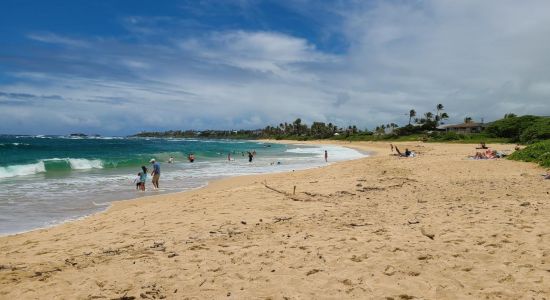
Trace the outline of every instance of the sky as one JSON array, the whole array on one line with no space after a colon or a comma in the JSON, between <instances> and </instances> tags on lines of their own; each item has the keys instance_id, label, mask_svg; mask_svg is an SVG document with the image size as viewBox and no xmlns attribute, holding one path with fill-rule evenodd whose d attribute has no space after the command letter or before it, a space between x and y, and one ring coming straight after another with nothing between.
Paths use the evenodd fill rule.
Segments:
<instances>
[{"instance_id":1,"label":"sky","mask_svg":"<svg viewBox=\"0 0 550 300\"><path fill-rule=\"evenodd\" d=\"M65 134L73 132L108 135L126 135L138 132L177 129L255 129L301 118L305 122L331 122L340 126L355 125L363 129L389 123L407 125L409 109L415 109L418 115L434 111L440 102L450 116L448 123L458 123L468 116L477 121L490 121L503 117L504 113L550 115L550 1L474 0L393 0L381 1L247 0L223 1L195 0L191 1L85 0L1 0L0 5L0 134Z\"/></svg>"}]
</instances>

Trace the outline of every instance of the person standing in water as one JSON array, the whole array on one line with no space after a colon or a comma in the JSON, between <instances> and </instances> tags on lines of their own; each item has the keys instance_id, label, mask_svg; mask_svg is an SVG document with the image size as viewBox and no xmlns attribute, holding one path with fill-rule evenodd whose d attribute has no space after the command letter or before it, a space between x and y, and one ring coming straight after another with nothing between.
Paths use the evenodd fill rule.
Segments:
<instances>
[{"instance_id":1,"label":"person standing in water","mask_svg":"<svg viewBox=\"0 0 550 300\"><path fill-rule=\"evenodd\" d=\"M150 162L153 166L153 171L151 172L152 180L153 185L155 189L158 189L159 187L160 169L160 164L153 159L151 159Z\"/></svg>"},{"instance_id":2,"label":"person standing in water","mask_svg":"<svg viewBox=\"0 0 550 300\"><path fill-rule=\"evenodd\" d=\"M251 163L253 159L253 155L254 156L251 152L248 151L248 156L250 164Z\"/></svg>"},{"instance_id":3,"label":"person standing in water","mask_svg":"<svg viewBox=\"0 0 550 300\"><path fill-rule=\"evenodd\" d=\"M328 153L326 149L324 152L325 163L326 162L328 162Z\"/></svg>"},{"instance_id":4,"label":"person standing in water","mask_svg":"<svg viewBox=\"0 0 550 300\"><path fill-rule=\"evenodd\" d=\"M228 157L228 161L231 161L231 152L228 152L227 159Z\"/></svg>"},{"instance_id":5,"label":"person standing in water","mask_svg":"<svg viewBox=\"0 0 550 300\"><path fill-rule=\"evenodd\" d=\"M193 163L195 159L195 157L193 153L192 153L188 155L188 158L189 162Z\"/></svg>"},{"instance_id":6,"label":"person standing in water","mask_svg":"<svg viewBox=\"0 0 550 300\"><path fill-rule=\"evenodd\" d=\"M139 182L140 180L140 189L141 191L145 191L145 185L147 177L147 173L148 171L146 167L145 166L141 166L142 170L143 171L139 173L140 175Z\"/></svg>"}]
</instances>

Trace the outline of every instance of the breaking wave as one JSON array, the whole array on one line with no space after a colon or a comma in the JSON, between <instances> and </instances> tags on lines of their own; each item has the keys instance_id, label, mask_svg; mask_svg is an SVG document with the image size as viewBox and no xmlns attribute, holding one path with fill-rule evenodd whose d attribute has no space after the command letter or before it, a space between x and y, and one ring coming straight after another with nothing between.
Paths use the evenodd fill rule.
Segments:
<instances>
[{"instance_id":1,"label":"breaking wave","mask_svg":"<svg viewBox=\"0 0 550 300\"><path fill-rule=\"evenodd\" d=\"M103 162L100 160L93 160L77 158L53 158L51 159L47 159L41 160L35 163L29 164L15 165L0 167L0 178L6 178L18 176L24 176L48 172L77 170L98 169L103 169Z\"/></svg>"}]
</instances>

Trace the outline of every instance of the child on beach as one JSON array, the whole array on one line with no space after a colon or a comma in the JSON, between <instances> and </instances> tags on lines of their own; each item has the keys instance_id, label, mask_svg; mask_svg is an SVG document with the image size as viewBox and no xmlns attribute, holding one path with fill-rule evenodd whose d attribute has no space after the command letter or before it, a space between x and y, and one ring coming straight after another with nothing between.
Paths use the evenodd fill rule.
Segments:
<instances>
[{"instance_id":1,"label":"child on beach","mask_svg":"<svg viewBox=\"0 0 550 300\"><path fill-rule=\"evenodd\" d=\"M133 183L136 184L136 190L139 190L141 186L141 175L142 173L140 172L136 175L138 176L134 179Z\"/></svg>"},{"instance_id":2,"label":"child on beach","mask_svg":"<svg viewBox=\"0 0 550 300\"><path fill-rule=\"evenodd\" d=\"M145 184L147 177L147 168L144 166L142 166L142 172L140 172L140 187L141 191L145 191Z\"/></svg>"}]
</instances>

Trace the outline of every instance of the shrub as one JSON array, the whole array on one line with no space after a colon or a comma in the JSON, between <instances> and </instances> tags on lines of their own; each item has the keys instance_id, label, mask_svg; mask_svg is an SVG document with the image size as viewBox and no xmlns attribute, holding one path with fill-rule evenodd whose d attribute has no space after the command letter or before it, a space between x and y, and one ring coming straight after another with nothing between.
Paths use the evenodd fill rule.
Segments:
<instances>
[{"instance_id":1,"label":"shrub","mask_svg":"<svg viewBox=\"0 0 550 300\"><path fill-rule=\"evenodd\" d=\"M455 133L456 132L448 132L446 133L438 134L434 134L431 136L434 140L441 141L451 141L464 139L464 135Z\"/></svg>"},{"instance_id":2,"label":"shrub","mask_svg":"<svg viewBox=\"0 0 550 300\"><path fill-rule=\"evenodd\" d=\"M545 141L539 142L532 144L521 150L516 151L508 157L509 159L523 161L531 162L535 162L545 167L550 167L550 139Z\"/></svg>"},{"instance_id":3,"label":"shrub","mask_svg":"<svg viewBox=\"0 0 550 300\"><path fill-rule=\"evenodd\" d=\"M424 128L421 126L406 125L406 126L398 128L394 130L394 133L399 136L404 136L422 132L423 130L424 132Z\"/></svg>"},{"instance_id":4,"label":"shrub","mask_svg":"<svg viewBox=\"0 0 550 300\"><path fill-rule=\"evenodd\" d=\"M520 117L509 117L495 121L487 127L486 132L496 137L502 137L509 138L514 142L518 142L529 143L534 141L531 137L541 140L538 138L541 134L543 137L546 130L550 130L550 122L548 121L549 117L544 117L528 115L525 115ZM529 129L533 126L537 127L531 129ZM527 135L523 136L527 131Z\"/></svg>"},{"instance_id":5,"label":"shrub","mask_svg":"<svg viewBox=\"0 0 550 300\"><path fill-rule=\"evenodd\" d=\"M520 141L524 143L530 143L550 139L550 118L542 118L537 120L530 126L525 129L522 133L520 137Z\"/></svg>"}]
</instances>

